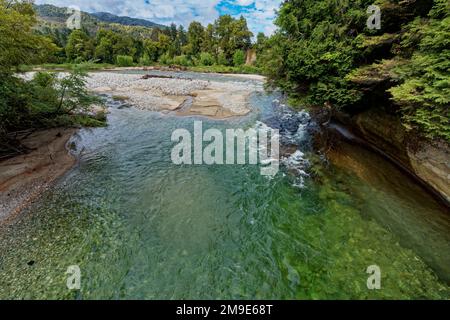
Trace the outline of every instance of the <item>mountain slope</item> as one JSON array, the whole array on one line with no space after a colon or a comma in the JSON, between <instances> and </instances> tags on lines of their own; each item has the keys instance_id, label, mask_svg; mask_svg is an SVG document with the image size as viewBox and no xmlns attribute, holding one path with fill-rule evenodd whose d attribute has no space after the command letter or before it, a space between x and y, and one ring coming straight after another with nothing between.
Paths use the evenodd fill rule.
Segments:
<instances>
[{"instance_id":1,"label":"mountain slope","mask_svg":"<svg viewBox=\"0 0 450 320\"><path fill-rule=\"evenodd\" d=\"M56 24L65 24L67 20L71 15L71 13L68 13L68 8L63 8L54 6L52 5L44 4L42 5L35 5L33 6L39 19L45 21ZM99 20L90 14L82 12L81 17L82 15L82 24L90 26L96 24L98 24Z\"/></svg>"},{"instance_id":2,"label":"mountain slope","mask_svg":"<svg viewBox=\"0 0 450 320\"><path fill-rule=\"evenodd\" d=\"M108 13L101 12L99 13L90 13L82 12L82 19L81 23L83 28L91 32L96 32L99 27L107 27L113 24L118 24L123 26L138 27L143 27L155 29L163 29L167 27L142 19L138 19L127 17L121 17ZM33 5L41 24L50 25L54 27L63 27L71 14L68 13L68 9L46 4L41 5Z\"/></svg>"},{"instance_id":3,"label":"mountain slope","mask_svg":"<svg viewBox=\"0 0 450 320\"><path fill-rule=\"evenodd\" d=\"M104 22L122 24L120 25L135 26L140 26L153 28L157 28L162 29L167 27L147 20L127 17L128 16L118 16L110 13L104 12L98 12L96 13L91 13L91 15L95 17L99 20Z\"/></svg>"}]
</instances>

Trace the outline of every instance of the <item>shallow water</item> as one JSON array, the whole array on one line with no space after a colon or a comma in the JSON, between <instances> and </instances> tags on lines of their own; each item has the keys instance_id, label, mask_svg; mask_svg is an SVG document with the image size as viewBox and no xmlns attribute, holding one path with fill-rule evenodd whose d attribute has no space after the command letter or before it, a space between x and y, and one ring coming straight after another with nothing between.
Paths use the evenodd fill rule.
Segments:
<instances>
[{"instance_id":1,"label":"shallow water","mask_svg":"<svg viewBox=\"0 0 450 320\"><path fill-rule=\"evenodd\" d=\"M306 179L303 190L293 186L295 178L282 171L272 179L262 176L257 166L175 166L170 159L172 131L178 127L192 130L194 118L184 118L126 108L111 108L108 127L81 131L77 140L80 163L9 226L4 226L0 233L0 298L130 299L223 298L323 299L348 298L449 298L450 218L446 209L402 173L375 155L344 144L335 155L335 165L318 164L309 169L316 178ZM217 121L202 118L204 127L251 127L258 121L270 123L275 113L272 102L275 96L255 92L251 101L255 112L245 118ZM72 265L79 265L82 274L80 291L69 291L66 286L66 269ZM368 290L366 268L371 265L379 265L382 277L380 290ZM188 74L184 76L212 79L213 75ZM221 81L249 81L221 76Z\"/></svg>"}]
</instances>

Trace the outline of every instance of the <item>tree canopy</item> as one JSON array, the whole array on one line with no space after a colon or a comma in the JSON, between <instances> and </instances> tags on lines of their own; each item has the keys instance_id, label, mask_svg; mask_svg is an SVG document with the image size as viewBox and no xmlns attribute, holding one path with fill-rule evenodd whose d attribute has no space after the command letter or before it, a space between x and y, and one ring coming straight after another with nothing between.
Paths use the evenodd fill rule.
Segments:
<instances>
[{"instance_id":1,"label":"tree canopy","mask_svg":"<svg viewBox=\"0 0 450 320\"><path fill-rule=\"evenodd\" d=\"M270 84L281 88L300 104L310 106L330 106L335 109L358 110L376 102L370 95L377 91L392 101L392 109L385 112L396 112L400 114L406 127L417 129L430 137L450 140L449 108L450 86L449 62L450 44L449 2L445 0L403 2L395 0L379 0L374 2L381 9L381 29L370 29L367 25L369 6L374 4L372 0L337 1L333 0L289 0L282 3L276 21L278 30L269 40L260 35L256 46L259 53L258 62L269 77Z\"/></svg>"}]
</instances>

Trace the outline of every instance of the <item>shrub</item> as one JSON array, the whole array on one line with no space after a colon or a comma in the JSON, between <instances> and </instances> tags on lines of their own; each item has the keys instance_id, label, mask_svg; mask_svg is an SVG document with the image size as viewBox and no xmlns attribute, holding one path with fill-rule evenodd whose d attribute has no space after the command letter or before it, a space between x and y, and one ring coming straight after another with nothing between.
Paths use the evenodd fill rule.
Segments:
<instances>
[{"instance_id":1,"label":"shrub","mask_svg":"<svg viewBox=\"0 0 450 320\"><path fill-rule=\"evenodd\" d=\"M145 54L140 58L139 63L142 66L148 66L152 65L152 62L148 54L147 53L143 53Z\"/></svg>"},{"instance_id":2,"label":"shrub","mask_svg":"<svg viewBox=\"0 0 450 320\"><path fill-rule=\"evenodd\" d=\"M234 66L240 66L244 64L245 62L245 54L242 50L238 50L234 53L233 58L233 62Z\"/></svg>"},{"instance_id":3,"label":"shrub","mask_svg":"<svg viewBox=\"0 0 450 320\"><path fill-rule=\"evenodd\" d=\"M214 58L210 53L206 52L202 52L200 55L200 64L204 66L210 66L214 64Z\"/></svg>"},{"instance_id":4,"label":"shrub","mask_svg":"<svg viewBox=\"0 0 450 320\"><path fill-rule=\"evenodd\" d=\"M128 67L133 66L133 57L124 55L118 55L116 58L116 62L118 66L123 67Z\"/></svg>"},{"instance_id":5,"label":"shrub","mask_svg":"<svg viewBox=\"0 0 450 320\"><path fill-rule=\"evenodd\" d=\"M420 42L411 59L403 65L398 66L395 70L399 77L401 82L399 85L388 90L392 95L393 101L401 107L404 123L407 125L419 128L423 132L430 138L442 138L450 142L450 76L449 67L450 51L449 47L450 23L450 17L439 21L431 21L428 26L424 26L421 31L423 37Z\"/></svg>"},{"instance_id":6,"label":"shrub","mask_svg":"<svg viewBox=\"0 0 450 320\"><path fill-rule=\"evenodd\" d=\"M239 72L241 73L248 74L258 74L260 73L260 69L257 67L249 65L243 65L239 68Z\"/></svg>"},{"instance_id":7,"label":"shrub","mask_svg":"<svg viewBox=\"0 0 450 320\"><path fill-rule=\"evenodd\" d=\"M191 61L185 55L182 55L174 57L173 62L173 64L183 66L188 66L192 65Z\"/></svg>"},{"instance_id":8,"label":"shrub","mask_svg":"<svg viewBox=\"0 0 450 320\"><path fill-rule=\"evenodd\" d=\"M220 53L218 56L217 60L217 64L219 65L223 65L225 66L229 64L229 63L224 53Z\"/></svg>"},{"instance_id":9,"label":"shrub","mask_svg":"<svg viewBox=\"0 0 450 320\"><path fill-rule=\"evenodd\" d=\"M168 54L164 54L160 57L159 62L159 63L165 65L169 65L173 64L173 60Z\"/></svg>"}]
</instances>

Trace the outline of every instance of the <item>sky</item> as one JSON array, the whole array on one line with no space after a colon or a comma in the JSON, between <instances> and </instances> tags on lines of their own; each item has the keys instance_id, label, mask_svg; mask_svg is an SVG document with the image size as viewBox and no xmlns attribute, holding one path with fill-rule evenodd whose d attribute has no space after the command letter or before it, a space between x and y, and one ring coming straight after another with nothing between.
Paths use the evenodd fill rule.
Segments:
<instances>
[{"instance_id":1,"label":"sky","mask_svg":"<svg viewBox=\"0 0 450 320\"><path fill-rule=\"evenodd\" d=\"M143 18L161 24L168 25L172 23L181 24L187 27L191 21L198 21L205 25L213 21L222 14L229 14L236 17L242 15L247 19L249 27L255 35L259 32L263 32L269 35L273 33L275 29L273 22L275 16L275 12L283 0L93 0L35 0L35 4L52 4L60 7L77 6L83 11L92 12L107 12L121 16L127 16L135 18Z\"/></svg>"}]
</instances>

